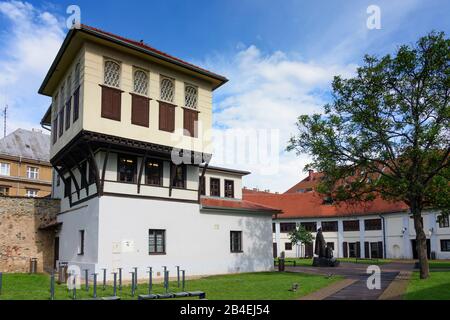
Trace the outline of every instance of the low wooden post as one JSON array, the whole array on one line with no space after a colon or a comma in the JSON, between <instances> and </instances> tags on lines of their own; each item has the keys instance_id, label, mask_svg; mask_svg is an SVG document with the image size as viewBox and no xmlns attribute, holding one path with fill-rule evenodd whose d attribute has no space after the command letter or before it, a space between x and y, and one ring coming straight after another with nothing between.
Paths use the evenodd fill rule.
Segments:
<instances>
[{"instance_id":1,"label":"low wooden post","mask_svg":"<svg viewBox=\"0 0 450 320\"><path fill-rule=\"evenodd\" d=\"M72 273L73 277L72 286L73 284L72 295L72 299L75 301L77 296L75 295L77 294L76 289L76 278L77 274L75 273L76 272Z\"/></svg>"},{"instance_id":2,"label":"low wooden post","mask_svg":"<svg viewBox=\"0 0 450 320\"><path fill-rule=\"evenodd\" d=\"M55 298L55 274L53 270L50 277L50 300L54 300ZM0 281L0 289L1 287L1 280ZM1 275L0 277L1 278Z\"/></svg>"},{"instance_id":3,"label":"low wooden post","mask_svg":"<svg viewBox=\"0 0 450 320\"><path fill-rule=\"evenodd\" d=\"M150 296L152 289L152 267L148 267L149 269L148 274L149 272L149 278L148 289L148 293Z\"/></svg>"},{"instance_id":4,"label":"low wooden post","mask_svg":"<svg viewBox=\"0 0 450 320\"><path fill-rule=\"evenodd\" d=\"M134 267L135 281L135 290L137 290L138 286L138 268L136 267Z\"/></svg>"},{"instance_id":5,"label":"low wooden post","mask_svg":"<svg viewBox=\"0 0 450 320\"><path fill-rule=\"evenodd\" d=\"M113 272L113 295L114 297L117 296L117 273L115 272Z\"/></svg>"},{"instance_id":6,"label":"low wooden post","mask_svg":"<svg viewBox=\"0 0 450 320\"><path fill-rule=\"evenodd\" d=\"M97 273L94 273L93 276L93 298L97 298Z\"/></svg>"},{"instance_id":7,"label":"low wooden post","mask_svg":"<svg viewBox=\"0 0 450 320\"><path fill-rule=\"evenodd\" d=\"M169 272L167 269L165 272L165 288L167 294L169 290Z\"/></svg>"},{"instance_id":8,"label":"low wooden post","mask_svg":"<svg viewBox=\"0 0 450 320\"><path fill-rule=\"evenodd\" d=\"M103 290L107 289L106 288L106 273L107 269L105 268L101 269L103 270Z\"/></svg>"},{"instance_id":9,"label":"low wooden post","mask_svg":"<svg viewBox=\"0 0 450 320\"><path fill-rule=\"evenodd\" d=\"M89 290L89 274L88 276L89 269L85 269L84 272L85 270L85 291L88 292Z\"/></svg>"},{"instance_id":10,"label":"low wooden post","mask_svg":"<svg viewBox=\"0 0 450 320\"><path fill-rule=\"evenodd\" d=\"M182 291L185 291L185 270L182 270Z\"/></svg>"},{"instance_id":11,"label":"low wooden post","mask_svg":"<svg viewBox=\"0 0 450 320\"><path fill-rule=\"evenodd\" d=\"M135 276L134 272L130 272L132 277L131 282L131 296L133 296L134 298L135 292Z\"/></svg>"},{"instance_id":12,"label":"low wooden post","mask_svg":"<svg viewBox=\"0 0 450 320\"><path fill-rule=\"evenodd\" d=\"M177 283L179 289L180 286L180 266L176 266L177 272Z\"/></svg>"},{"instance_id":13,"label":"low wooden post","mask_svg":"<svg viewBox=\"0 0 450 320\"><path fill-rule=\"evenodd\" d=\"M123 290L122 289L122 268L118 268L119 280L119 291Z\"/></svg>"}]
</instances>

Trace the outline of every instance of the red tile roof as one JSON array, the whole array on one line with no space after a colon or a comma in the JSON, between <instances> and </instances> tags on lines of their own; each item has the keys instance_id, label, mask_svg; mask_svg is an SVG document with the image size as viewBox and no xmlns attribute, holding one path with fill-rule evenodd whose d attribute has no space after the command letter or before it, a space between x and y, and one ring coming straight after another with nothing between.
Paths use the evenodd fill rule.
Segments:
<instances>
[{"instance_id":1,"label":"red tile roof","mask_svg":"<svg viewBox=\"0 0 450 320\"><path fill-rule=\"evenodd\" d=\"M221 78L226 78L222 76L183 60L148 45L143 42L134 40L124 37L90 26L82 24L81 28L85 30L89 30L108 36L135 46L137 46L147 50L166 57L173 60L177 61L185 65L190 66L197 69L202 70L216 77Z\"/></svg>"},{"instance_id":2,"label":"red tile roof","mask_svg":"<svg viewBox=\"0 0 450 320\"><path fill-rule=\"evenodd\" d=\"M260 204L245 200L231 199L216 198L202 197L201 200L201 204L203 208L218 209L226 209L247 211L251 211L264 212L272 214L277 213L281 213L279 209L265 205Z\"/></svg>"},{"instance_id":3,"label":"red tile roof","mask_svg":"<svg viewBox=\"0 0 450 320\"><path fill-rule=\"evenodd\" d=\"M242 191L243 194L270 194L268 195L272 194L276 194L274 193L272 193L268 191L263 191L255 189L253 189L243 188Z\"/></svg>"},{"instance_id":4,"label":"red tile roof","mask_svg":"<svg viewBox=\"0 0 450 320\"><path fill-rule=\"evenodd\" d=\"M323 204L323 197L315 192L304 193L266 194L243 194L244 200L250 201L262 205L280 209L283 214L278 217L283 219L288 218L332 217L362 215L371 215L389 213L404 211L408 209L407 205L402 202L391 202L378 198L371 202L361 202L354 204L347 204L331 205Z\"/></svg>"},{"instance_id":5,"label":"red tile roof","mask_svg":"<svg viewBox=\"0 0 450 320\"><path fill-rule=\"evenodd\" d=\"M299 192L300 189L306 189L310 188L315 189L324 175L322 172L310 172L310 174L305 178L286 191L285 193L295 193Z\"/></svg>"}]
</instances>

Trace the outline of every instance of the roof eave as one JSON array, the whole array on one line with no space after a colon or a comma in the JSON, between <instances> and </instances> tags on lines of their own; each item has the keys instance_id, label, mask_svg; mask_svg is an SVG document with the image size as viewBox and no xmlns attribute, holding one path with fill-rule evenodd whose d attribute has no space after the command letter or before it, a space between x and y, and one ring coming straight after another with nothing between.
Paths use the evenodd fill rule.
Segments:
<instances>
[{"instance_id":1,"label":"roof eave","mask_svg":"<svg viewBox=\"0 0 450 320\"><path fill-rule=\"evenodd\" d=\"M227 207L211 206L207 206L201 205L200 209L203 210L207 210L226 211L232 211L245 212L258 213L272 215L277 214L282 214L282 212L278 210L274 210L256 209L249 209L237 208Z\"/></svg>"},{"instance_id":2,"label":"roof eave","mask_svg":"<svg viewBox=\"0 0 450 320\"><path fill-rule=\"evenodd\" d=\"M219 84L213 86L213 91L229 81L224 77L194 66L152 51L146 49L108 35L92 29L88 29L82 26L80 29L71 29L68 33L44 80L39 89L38 93L41 94L46 95L45 88L50 78L51 77L75 33L79 31L96 36L96 37L122 45L147 54L159 59L182 67L219 81Z\"/></svg>"}]
</instances>

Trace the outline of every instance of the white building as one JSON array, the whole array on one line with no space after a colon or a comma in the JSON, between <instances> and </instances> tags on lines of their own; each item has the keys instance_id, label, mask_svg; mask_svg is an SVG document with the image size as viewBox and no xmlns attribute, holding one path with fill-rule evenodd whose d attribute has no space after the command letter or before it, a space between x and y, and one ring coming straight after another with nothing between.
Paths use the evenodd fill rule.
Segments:
<instances>
[{"instance_id":1,"label":"white building","mask_svg":"<svg viewBox=\"0 0 450 320\"><path fill-rule=\"evenodd\" d=\"M86 26L69 32L41 87L39 92L52 98L52 103L42 121L43 125L51 126L52 135L51 162L56 172L52 197L62 198L58 221L61 225L58 237L58 261L99 273L106 267L108 278L116 268L123 268L123 278L129 278L131 269L137 266L139 278L147 277L146 271L151 265L157 277L162 275L163 266L167 266L173 276L175 266L180 266L189 276L272 270L273 266L271 224L272 215L280 211L242 200L241 178L249 172L207 166L211 158L212 92L228 80L223 77L156 50L146 45Z\"/></svg>"},{"instance_id":2,"label":"white building","mask_svg":"<svg viewBox=\"0 0 450 320\"><path fill-rule=\"evenodd\" d=\"M301 224L315 236L317 230L321 227L325 239L334 249L334 256L340 257L412 259L417 257L415 248L416 238L413 220L406 205L402 203L394 203L378 199L368 203L362 203L351 205L335 205L329 203L313 190L320 178L320 174L311 172L309 176L283 194L276 194L264 192L258 192L244 189L244 199L279 209L284 213L273 218L273 251L275 258L284 250L286 257L313 257L314 244L292 246L288 233ZM448 217L443 217L438 211L428 210L423 213L424 230L427 236L428 254L430 258L443 259L450 259L450 227Z\"/></svg>"}]
</instances>

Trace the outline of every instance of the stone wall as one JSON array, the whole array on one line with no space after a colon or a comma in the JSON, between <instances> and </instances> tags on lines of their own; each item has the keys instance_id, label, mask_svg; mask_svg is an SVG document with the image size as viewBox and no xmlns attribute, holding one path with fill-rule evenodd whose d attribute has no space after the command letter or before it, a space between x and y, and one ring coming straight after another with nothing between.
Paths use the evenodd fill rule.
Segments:
<instances>
[{"instance_id":1,"label":"stone wall","mask_svg":"<svg viewBox=\"0 0 450 320\"><path fill-rule=\"evenodd\" d=\"M37 258L38 264L38 272L42 272L53 268L54 258L54 242L56 227L56 216L60 209L60 200L56 199L42 198L29 198L0 196L0 272L13 272L18 273L25 272L29 272L31 258Z\"/></svg>"}]
</instances>

